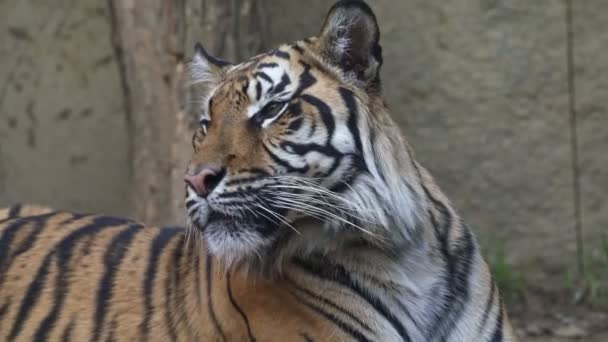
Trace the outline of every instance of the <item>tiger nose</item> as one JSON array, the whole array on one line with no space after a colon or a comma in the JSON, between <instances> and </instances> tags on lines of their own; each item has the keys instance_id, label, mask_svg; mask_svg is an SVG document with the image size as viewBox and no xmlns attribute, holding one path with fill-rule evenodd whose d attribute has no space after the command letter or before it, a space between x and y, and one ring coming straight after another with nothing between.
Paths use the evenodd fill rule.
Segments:
<instances>
[{"instance_id":1,"label":"tiger nose","mask_svg":"<svg viewBox=\"0 0 608 342\"><path fill-rule=\"evenodd\" d=\"M217 167L213 166L202 166L204 167L197 168L195 172L187 172L184 177L185 183L193 189L199 196L206 197L214 190L224 177L226 172L224 168Z\"/></svg>"}]
</instances>

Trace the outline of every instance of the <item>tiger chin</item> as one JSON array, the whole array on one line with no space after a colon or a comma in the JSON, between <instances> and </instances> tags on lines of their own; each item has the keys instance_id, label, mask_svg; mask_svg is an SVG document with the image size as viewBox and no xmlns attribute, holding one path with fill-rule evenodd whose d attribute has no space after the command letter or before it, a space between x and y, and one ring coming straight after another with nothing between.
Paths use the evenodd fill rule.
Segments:
<instances>
[{"instance_id":1,"label":"tiger chin","mask_svg":"<svg viewBox=\"0 0 608 342\"><path fill-rule=\"evenodd\" d=\"M200 126L192 138L194 152L185 175L189 229L148 227L125 219L57 211L29 217L18 207L0 213L0 261L0 340L151 341L516 341L500 295L472 233L430 176L414 157L382 98L380 33L373 11L363 1L341 0L331 8L317 36L283 45L238 65L213 57L197 44L191 66L193 84L200 92ZM199 243L189 243L193 235Z\"/></svg>"}]
</instances>

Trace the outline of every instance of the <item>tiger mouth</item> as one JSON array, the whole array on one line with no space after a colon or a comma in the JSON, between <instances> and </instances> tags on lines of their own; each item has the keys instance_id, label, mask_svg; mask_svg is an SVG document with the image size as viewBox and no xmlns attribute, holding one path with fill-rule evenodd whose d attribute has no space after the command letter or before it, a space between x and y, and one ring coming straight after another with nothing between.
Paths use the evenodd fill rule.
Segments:
<instances>
[{"instance_id":1,"label":"tiger mouth","mask_svg":"<svg viewBox=\"0 0 608 342\"><path fill-rule=\"evenodd\" d=\"M267 235L273 232L276 228L274 224L268 220L256 217L246 217L227 215L217 211L211 211L206 222L203 226L196 225L198 229L202 232L215 231L220 230L232 233L237 233L240 231L250 231L255 230L263 235Z\"/></svg>"}]
</instances>

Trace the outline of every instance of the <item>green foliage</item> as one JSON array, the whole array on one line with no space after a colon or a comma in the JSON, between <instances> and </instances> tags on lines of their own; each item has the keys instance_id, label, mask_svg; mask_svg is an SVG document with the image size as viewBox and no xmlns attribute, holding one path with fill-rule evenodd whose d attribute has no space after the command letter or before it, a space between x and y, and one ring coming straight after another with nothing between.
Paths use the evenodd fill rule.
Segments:
<instances>
[{"instance_id":1,"label":"green foliage","mask_svg":"<svg viewBox=\"0 0 608 342\"><path fill-rule=\"evenodd\" d=\"M589 290L588 297L590 304L599 308L608 308L608 236L603 234L599 249L594 252L592 251L587 259L586 268L586 282Z\"/></svg>"},{"instance_id":2,"label":"green foliage","mask_svg":"<svg viewBox=\"0 0 608 342\"><path fill-rule=\"evenodd\" d=\"M521 299L525 294L525 283L523 274L515 269L507 259L503 246L493 249L497 252L490 258L491 269L495 280L503 296L507 302L513 302Z\"/></svg>"}]
</instances>

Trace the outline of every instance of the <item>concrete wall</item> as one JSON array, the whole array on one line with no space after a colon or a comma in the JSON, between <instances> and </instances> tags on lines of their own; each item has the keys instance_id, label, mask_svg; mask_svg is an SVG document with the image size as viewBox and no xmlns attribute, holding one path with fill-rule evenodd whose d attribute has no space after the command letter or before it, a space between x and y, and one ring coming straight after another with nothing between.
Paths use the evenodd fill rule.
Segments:
<instances>
[{"instance_id":1,"label":"concrete wall","mask_svg":"<svg viewBox=\"0 0 608 342\"><path fill-rule=\"evenodd\" d=\"M575 178L581 185L581 215L588 258L601 258L600 238L608 229L608 152L608 58L607 1L598 0L574 1L574 109L577 114L578 162L573 164L570 115L571 93L568 81L566 5L564 1L493 0L441 1L416 0L398 1L371 1L380 22L385 58L383 74L386 97L420 161L429 168L479 236L489 256L505 252L511 261L528 270L529 279L574 272L575 264ZM36 201L81 210L126 214L128 181L125 117L119 77L110 42L110 27L104 2L91 0L75 1L8 0L0 3L0 61L0 205L15 201ZM331 2L319 0L295 1L267 0L273 43L288 41L316 33Z\"/></svg>"},{"instance_id":2,"label":"concrete wall","mask_svg":"<svg viewBox=\"0 0 608 342\"><path fill-rule=\"evenodd\" d=\"M76 210L98 211L116 214L127 214L126 194L128 182L126 131L122 90L111 44L110 27L105 1L91 0L57 0L51 1L29 0L9 0L0 2L0 146L0 205L18 201L33 201Z\"/></svg>"},{"instance_id":3,"label":"concrete wall","mask_svg":"<svg viewBox=\"0 0 608 342\"><path fill-rule=\"evenodd\" d=\"M583 226L588 268L603 275L603 280L608 282L608 267L602 261L608 257L608 88L608 18L605 14L608 10L608 2L600 0L573 1L574 24L573 31L575 94L575 101L574 105L578 121L580 182L581 190L581 218Z\"/></svg>"}]
</instances>

